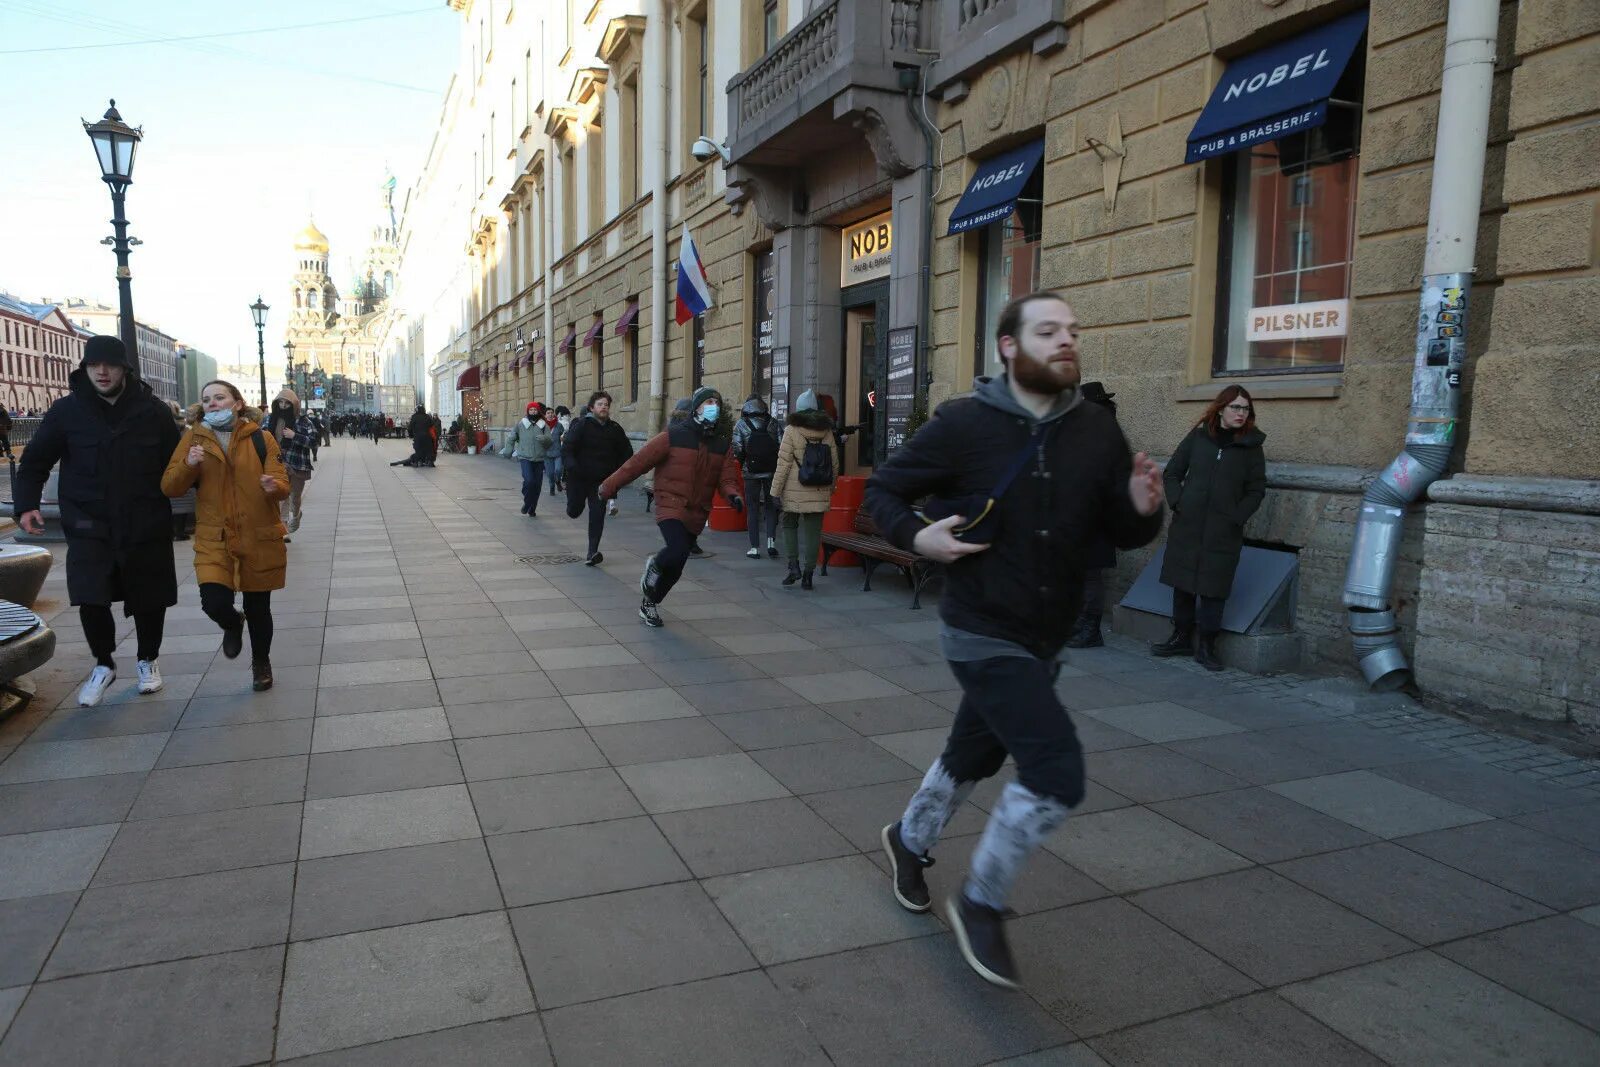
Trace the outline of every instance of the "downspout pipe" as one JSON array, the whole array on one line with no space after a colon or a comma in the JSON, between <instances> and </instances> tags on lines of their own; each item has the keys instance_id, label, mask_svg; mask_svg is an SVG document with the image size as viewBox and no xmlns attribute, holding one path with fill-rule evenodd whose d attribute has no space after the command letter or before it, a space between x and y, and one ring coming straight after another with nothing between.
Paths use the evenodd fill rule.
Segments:
<instances>
[{"instance_id":1,"label":"downspout pipe","mask_svg":"<svg viewBox=\"0 0 1600 1067\"><path fill-rule=\"evenodd\" d=\"M666 425L666 400L664 374L667 324L673 313L668 303L667 286L668 208L667 180L671 169L670 137L672 97L670 82L670 16L667 0L654 0L646 31L654 34L654 83L657 112L651 136L654 165L651 181L651 230L650 284L653 311L650 347L650 427L652 432Z\"/></svg>"},{"instance_id":2,"label":"downspout pipe","mask_svg":"<svg viewBox=\"0 0 1600 1067\"><path fill-rule=\"evenodd\" d=\"M1387 692L1410 684L1412 673L1401 647L1390 593L1401 543L1405 510L1444 474L1454 445L1481 202L1498 22L1498 0L1449 0L1443 70L1409 416L1405 448L1379 475L1362 499L1343 594L1355 656L1370 687Z\"/></svg>"},{"instance_id":3,"label":"downspout pipe","mask_svg":"<svg viewBox=\"0 0 1600 1067\"><path fill-rule=\"evenodd\" d=\"M926 116L927 73L932 60L930 56L919 70L920 102L917 87L907 91L908 112L924 136L925 156L922 168L922 261L919 283L919 359L915 377L917 394L921 395L931 382L931 269L934 234L933 174L939 155L939 132Z\"/></svg>"},{"instance_id":4,"label":"downspout pipe","mask_svg":"<svg viewBox=\"0 0 1600 1067\"><path fill-rule=\"evenodd\" d=\"M543 310L544 392L546 403L553 407L558 406L554 388L554 364L556 359L553 304L554 298L555 201L553 172L557 165L559 147L555 138L547 135L542 183L543 197L540 240L543 252L544 306ZM545 21L540 21L541 80L547 83L541 89L548 91L548 73L545 66L548 56L545 39Z\"/></svg>"}]
</instances>

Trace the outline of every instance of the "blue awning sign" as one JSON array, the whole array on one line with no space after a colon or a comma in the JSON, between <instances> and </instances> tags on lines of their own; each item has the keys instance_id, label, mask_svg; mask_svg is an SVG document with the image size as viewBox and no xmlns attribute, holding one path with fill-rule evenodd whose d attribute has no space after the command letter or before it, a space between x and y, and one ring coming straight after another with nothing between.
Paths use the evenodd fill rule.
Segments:
<instances>
[{"instance_id":1,"label":"blue awning sign","mask_svg":"<svg viewBox=\"0 0 1600 1067\"><path fill-rule=\"evenodd\" d=\"M1041 138L981 163L952 213L947 234L954 234L1003 220L1010 215L1034 171L1042 159L1045 144Z\"/></svg>"},{"instance_id":2,"label":"blue awning sign","mask_svg":"<svg viewBox=\"0 0 1600 1067\"><path fill-rule=\"evenodd\" d=\"M1325 123L1329 99L1365 34L1369 12L1361 10L1272 46L1231 61L1188 138L1187 162L1193 162L1312 129Z\"/></svg>"}]
</instances>

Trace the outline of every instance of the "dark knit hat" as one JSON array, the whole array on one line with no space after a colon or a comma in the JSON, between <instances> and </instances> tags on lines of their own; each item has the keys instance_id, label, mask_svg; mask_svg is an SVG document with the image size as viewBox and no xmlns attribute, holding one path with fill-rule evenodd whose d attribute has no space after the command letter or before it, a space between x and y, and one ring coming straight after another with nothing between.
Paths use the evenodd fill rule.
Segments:
<instances>
[{"instance_id":1,"label":"dark knit hat","mask_svg":"<svg viewBox=\"0 0 1600 1067\"><path fill-rule=\"evenodd\" d=\"M85 345L82 361L83 366L100 363L129 367L125 346L119 338L111 335L97 335L90 338Z\"/></svg>"},{"instance_id":2,"label":"dark knit hat","mask_svg":"<svg viewBox=\"0 0 1600 1067\"><path fill-rule=\"evenodd\" d=\"M710 387L701 387L695 391L690 400L690 409L695 412L708 400L715 398L721 405L722 397L719 391Z\"/></svg>"}]
</instances>

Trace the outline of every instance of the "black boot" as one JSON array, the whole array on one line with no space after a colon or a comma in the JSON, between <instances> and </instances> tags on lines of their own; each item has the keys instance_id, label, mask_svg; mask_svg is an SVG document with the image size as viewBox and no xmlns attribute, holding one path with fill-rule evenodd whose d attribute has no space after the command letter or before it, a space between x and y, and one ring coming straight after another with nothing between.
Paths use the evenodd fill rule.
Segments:
<instances>
[{"instance_id":1,"label":"black boot","mask_svg":"<svg viewBox=\"0 0 1600 1067\"><path fill-rule=\"evenodd\" d=\"M802 573L801 584L802 590L809 591L814 591L813 575L813 571L808 570Z\"/></svg>"},{"instance_id":2,"label":"black boot","mask_svg":"<svg viewBox=\"0 0 1600 1067\"><path fill-rule=\"evenodd\" d=\"M787 575L782 583L786 587L796 584L801 578L801 573L798 561L790 561Z\"/></svg>"},{"instance_id":3,"label":"black boot","mask_svg":"<svg viewBox=\"0 0 1600 1067\"><path fill-rule=\"evenodd\" d=\"M1193 627L1174 625L1173 632L1166 641L1151 645L1151 654L1159 658L1193 655Z\"/></svg>"},{"instance_id":4,"label":"black boot","mask_svg":"<svg viewBox=\"0 0 1600 1067\"><path fill-rule=\"evenodd\" d=\"M253 658L252 666L253 690L259 692L271 689L274 681L270 661L267 657Z\"/></svg>"},{"instance_id":5,"label":"black boot","mask_svg":"<svg viewBox=\"0 0 1600 1067\"><path fill-rule=\"evenodd\" d=\"M1104 643L1100 630L1101 615L1092 613L1085 613L1080 615L1072 635L1065 644L1070 648L1081 648L1102 647Z\"/></svg>"},{"instance_id":6,"label":"black boot","mask_svg":"<svg viewBox=\"0 0 1600 1067\"><path fill-rule=\"evenodd\" d=\"M1200 634L1195 655L1195 661L1209 671L1221 671L1224 667L1217 654L1216 643L1218 636L1218 631L1208 631Z\"/></svg>"}]
</instances>

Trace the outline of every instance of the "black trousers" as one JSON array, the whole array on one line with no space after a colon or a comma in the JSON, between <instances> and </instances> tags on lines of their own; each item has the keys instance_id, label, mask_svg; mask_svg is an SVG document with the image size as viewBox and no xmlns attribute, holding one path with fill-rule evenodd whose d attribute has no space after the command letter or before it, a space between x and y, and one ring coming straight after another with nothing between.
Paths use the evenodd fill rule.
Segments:
<instances>
[{"instance_id":1,"label":"black trousers","mask_svg":"<svg viewBox=\"0 0 1600 1067\"><path fill-rule=\"evenodd\" d=\"M242 624L248 627L253 659L265 659L269 656L274 632L270 606L271 591L243 593L243 618L234 606L234 591L220 583L200 583L201 609L224 630L236 629Z\"/></svg>"},{"instance_id":2,"label":"black trousers","mask_svg":"<svg viewBox=\"0 0 1600 1067\"><path fill-rule=\"evenodd\" d=\"M1054 691L1058 664L1032 657L998 657L979 661L949 663L964 693L941 758L945 770L959 783L989 778L999 771L1008 754L1016 761L1018 782L1033 793L1057 800L1071 808L1082 802L1086 786L1083 752L1070 717Z\"/></svg>"},{"instance_id":3,"label":"black trousers","mask_svg":"<svg viewBox=\"0 0 1600 1067\"><path fill-rule=\"evenodd\" d=\"M115 624L110 605L87 605L79 605L80 622L91 651L97 663L115 669L113 654L116 643ZM158 659L164 631L165 607L134 614L137 642L137 656L139 660L153 661Z\"/></svg>"},{"instance_id":4,"label":"black trousers","mask_svg":"<svg viewBox=\"0 0 1600 1067\"><path fill-rule=\"evenodd\" d=\"M658 528L663 536L664 547L655 554L656 579L654 583L652 600L660 604L680 578L695 542L695 538L682 521L674 519L658 521Z\"/></svg>"},{"instance_id":5,"label":"black trousers","mask_svg":"<svg viewBox=\"0 0 1600 1067\"><path fill-rule=\"evenodd\" d=\"M1194 628L1198 621L1198 628L1203 633L1215 633L1220 631L1222 624L1222 614L1225 598L1200 596L1181 590L1173 589L1173 624L1179 628ZM1195 607L1198 599L1198 613Z\"/></svg>"},{"instance_id":6,"label":"black trousers","mask_svg":"<svg viewBox=\"0 0 1600 1067\"><path fill-rule=\"evenodd\" d=\"M567 513L570 518L578 518L588 506L588 555L592 556L598 551L605 524L606 503L598 496L599 485L582 484L575 476L568 476L567 480Z\"/></svg>"}]
</instances>

